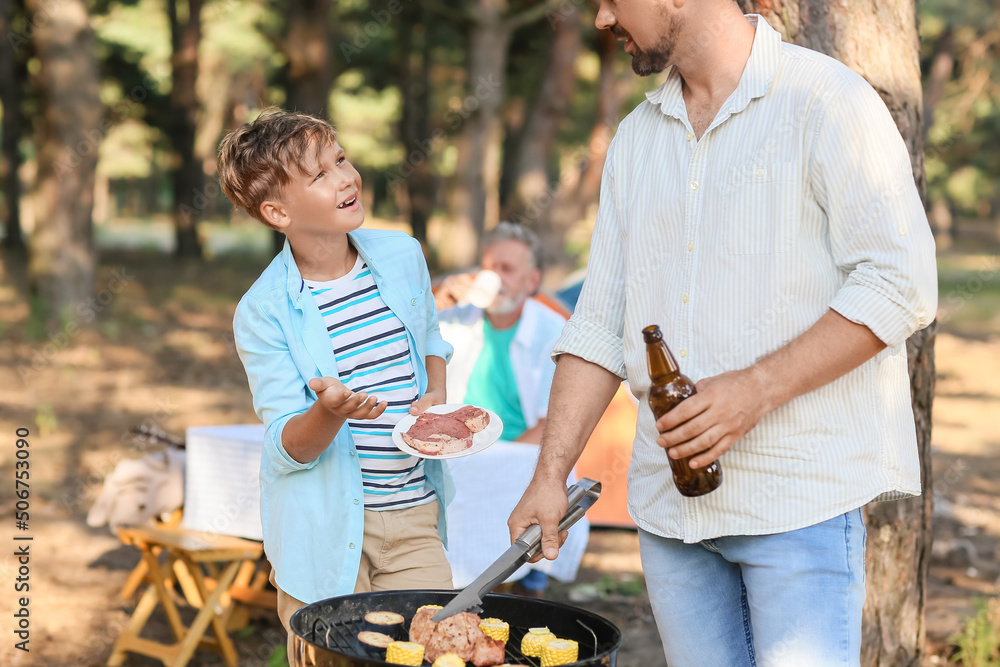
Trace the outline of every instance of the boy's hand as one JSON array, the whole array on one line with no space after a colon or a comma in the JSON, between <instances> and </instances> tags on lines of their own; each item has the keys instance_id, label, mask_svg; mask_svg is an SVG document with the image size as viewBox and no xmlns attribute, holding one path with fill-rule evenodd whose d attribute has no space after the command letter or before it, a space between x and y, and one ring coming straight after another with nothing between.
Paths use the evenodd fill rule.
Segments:
<instances>
[{"instance_id":1,"label":"boy's hand","mask_svg":"<svg viewBox=\"0 0 1000 667\"><path fill-rule=\"evenodd\" d=\"M445 396L436 391L431 390L427 392L416 401L412 403L408 413L414 415L418 415L422 413L432 406L445 403Z\"/></svg>"},{"instance_id":2,"label":"boy's hand","mask_svg":"<svg viewBox=\"0 0 1000 667\"><path fill-rule=\"evenodd\" d=\"M387 406L386 401L378 402L377 397L351 391L337 379L326 377L312 378L308 384L311 389L317 393L317 401L325 408L336 416L344 419L363 420L375 419L383 413Z\"/></svg>"}]
</instances>

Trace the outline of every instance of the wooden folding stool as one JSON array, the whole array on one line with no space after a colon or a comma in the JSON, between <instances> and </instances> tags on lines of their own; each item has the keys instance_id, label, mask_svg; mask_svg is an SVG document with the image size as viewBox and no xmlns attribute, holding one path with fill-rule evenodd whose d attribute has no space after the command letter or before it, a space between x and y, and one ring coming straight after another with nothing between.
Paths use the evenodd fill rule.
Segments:
<instances>
[{"instance_id":1,"label":"wooden folding stool","mask_svg":"<svg viewBox=\"0 0 1000 667\"><path fill-rule=\"evenodd\" d=\"M180 529L138 528L121 528L118 535L123 543L134 545L140 550L150 584L141 598L128 625L118 640L107 663L108 667L116 667L122 664L128 652L138 653L158 659L169 667L185 667L197 648L219 652L230 667L236 667L238 660L235 648L226 631L226 626L235 605L230 588L241 570L247 575L263 554L262 544L240 538ZM176 563L182 563L190 578L185 587L190 589L189 598L196 593L201 603L198 613L189 628L184 626L168 585L177 570ZM162 644L139 636L157 605L162 605L176 640L174 644ZM210 624L216 637L204 637ZM160 563L159 557L164 551L167 556L165 565ZM203 566L211 578L204 577Z\"/></svg>"}]
</instances>

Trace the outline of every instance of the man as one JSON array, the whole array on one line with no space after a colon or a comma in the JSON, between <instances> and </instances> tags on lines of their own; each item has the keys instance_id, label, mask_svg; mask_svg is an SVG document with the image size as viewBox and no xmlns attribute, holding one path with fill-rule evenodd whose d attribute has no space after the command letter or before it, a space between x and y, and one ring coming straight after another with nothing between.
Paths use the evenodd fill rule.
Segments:
<instances>
[{"instance_id":1,"label":"man","mask_svg":"<svg viewBox=\"0 0 1000 667\"><path fill-rule=\"evenodd\" d=\"M883 102L863 79L829 57L788 44L758 16L744 17L732 0L604 0L595 23L624 41L637 75L666 71L666 81L623 121L608 151L588 273L579 304L553 352L558 358L540 459L531 484L508 522L512 535L534 522L542 525L545 558L558 554L557 518L566 508L562 478L579 456L588 436L623 377L641 404L629 478L629 512L639 527L643 566L667 661L673 667L696 665L859 665L865 540L860 508L867 502L920 494L919 464L910 400L905 339L933 320L937 298L933 242L913 179L907 150ZM697 380L698 392L655 423L646 401L649 383L640 329L659 323L685 374ZM723 484L705 497L683 498L672 485L667 455L700 468L720 459Z\"/></svg>"},{"instance_id":2,"label":"man","mask_svg":"<svg viewBox=\"0 0 1000 667\"><path fill-rule=\"evenodd\" d=\"M493 303L483 310L464 302L473 280L473 275L455 276L445 280L436 298L439 308L445 308L439 316L442 335L456 350L449 365L447 392L450 401L469 403L490 409L500 417L504 425L502 439L506 441L539 444L546 416L549 392L555 367L550 358L552 348L566 323L564 318L532 297L541 285L543 252L539 237L528 228L508 222L501 222L484 237L481 267L499 275L501 288ZM540 597L547 584L546 572L533 568L528 575L515 584L515 592ZM464 566L453 559L457 586L462 584ZM583 530L583 543L573 540L581 555L586 543L586 530ZM464 475L452 466L452 475L459 485ZM480 488L480 494L493 503L496 493L483 493ZM448 464L460 467L467 462L457 459ZM531 471L527 468L522 472L526 483ZM462 505L462 499L456 496L455 508ZM456 549L449 549L449 556L453 556ZM461 532L453 520L456 533ZM576 574L573 566L569 578Z\"/></svg>"}]
</instances>

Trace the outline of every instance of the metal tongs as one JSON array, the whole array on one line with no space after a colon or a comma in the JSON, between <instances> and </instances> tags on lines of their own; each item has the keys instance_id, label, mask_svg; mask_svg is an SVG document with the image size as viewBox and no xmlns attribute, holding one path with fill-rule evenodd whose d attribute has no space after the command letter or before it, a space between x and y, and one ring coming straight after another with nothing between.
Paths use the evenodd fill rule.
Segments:
<instances>
[{"instance_id":1,"label":"metal tongs","mask_svg":"<svg viewBox=\"0 0 1000 667\"><path fill-rule=\"evenodd\" d=\"M513 544L491 565L442 609L431 618L435 622L439 622L462 611L482 612L482 598L494 588L505 580L523 564L533 558L540 552L542 532L539 525L533 524L517 538ZM559 533L566 530L580 519L599 497L601 490L601 483L588 478L583 478L568 488L569 509L558 524Z\"/></svg>"}]
</instances>

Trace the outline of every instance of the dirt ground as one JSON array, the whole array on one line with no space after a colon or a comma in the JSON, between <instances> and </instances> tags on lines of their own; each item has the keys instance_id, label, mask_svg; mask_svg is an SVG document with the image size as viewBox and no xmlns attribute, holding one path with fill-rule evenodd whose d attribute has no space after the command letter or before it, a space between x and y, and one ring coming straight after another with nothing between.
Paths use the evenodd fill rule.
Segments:
<instances>
[{"instance_id":1,"label":"dirt ground","mask_svg":"<svg viewBox=\"0 0 1000 667\"><path fill-rule=\"evenodd\" d=\"M116 595L139 556L104 529L89 528L83 520L105 477L122 458L138 455L127 436L129 427L144 423L181 435L189 426L255 423L245 377L232 345L231 319L235 303L262 268L262 260L219 260L203 265L121 253L103 257L96 301L80 305L57 336L47 337L31 319L22 263L6 259L0 277L0 410L0 515L7 530L0 565L0 665L65 666L103 666L135 603L117 601ZM1000 321L994 311L970 317L971 307L990 294L996 261L987 256L956 254L949 266L951 282L942 289L942 304L949 309L937 341L938 379L934 431L935 500L934 545L927 612L928 665L946 662L947 640L973 610L976 596L996 596L1000 572L997 556L1000 520L1000 433L994 425L1000 399ZM664 664L652 615L642 587L636 534L621 530L594 530L578 583L594 582L604 597L581 602L579 585L554 585L549 596L597 611L621 627L627 636L618 660L621 667L654 667ZM18 565L13 557L15 429L31 429L31 467L30 654L15 650L11 632L16 601L13 585ZM272 651L285 640L276 619L260 618L235 638L243 665L268 665ZM152 623L150 637L165 639L169 629L159 612ZM199 652L190 665L223 664L212 654ZM126 665L153 665L157 662L132 655Z\"/></svg>"}]
</instances>

